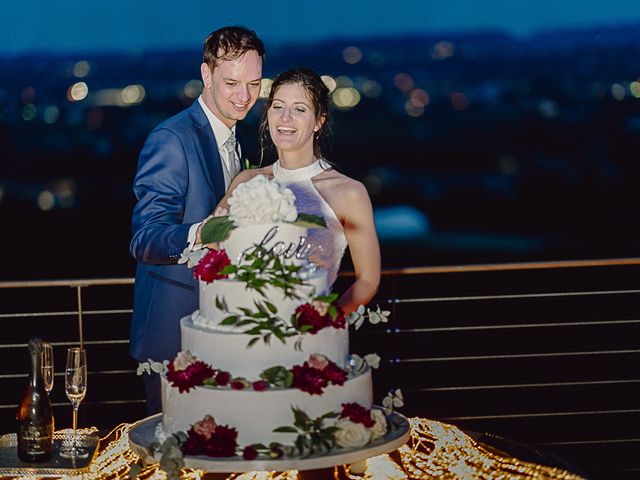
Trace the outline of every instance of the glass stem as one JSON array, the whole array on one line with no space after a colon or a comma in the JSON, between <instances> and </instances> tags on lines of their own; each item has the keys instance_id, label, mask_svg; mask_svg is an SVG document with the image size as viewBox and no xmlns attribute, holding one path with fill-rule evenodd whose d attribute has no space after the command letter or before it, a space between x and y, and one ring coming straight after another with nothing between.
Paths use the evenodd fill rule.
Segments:
<instances>
[{"instance_id":1,"label":"glass stem","mask_svg":"<svg viewBox=\"0 0 640 480\"><path fill-rule=\"evenodd\" d=\"M73 403L73 422L72 420L73 427L73 443L72 448L74 451L77 447L77 417L78 407L77 403Z\"/></svg>"}]
</instances>

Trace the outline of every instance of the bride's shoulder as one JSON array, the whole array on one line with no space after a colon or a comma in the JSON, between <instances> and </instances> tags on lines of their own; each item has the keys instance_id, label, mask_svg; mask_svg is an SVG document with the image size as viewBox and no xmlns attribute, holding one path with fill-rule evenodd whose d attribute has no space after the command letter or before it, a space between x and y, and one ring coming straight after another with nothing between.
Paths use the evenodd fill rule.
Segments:
<instances>
[{"instance_id":1,"label":"bride's shoulder","mask_svg":"<svg viewBox=\"0 0 640 480\"><path fill-rule=\"evenodd\" d=\"M348 197L352 199L360 197L365 194L368 198L367 190L363 183L337 171L337 170L333 168L324 172L319 180L326 182L326 187L334 191L339 192L341 197Z\"/></svg>"}]
</instances>

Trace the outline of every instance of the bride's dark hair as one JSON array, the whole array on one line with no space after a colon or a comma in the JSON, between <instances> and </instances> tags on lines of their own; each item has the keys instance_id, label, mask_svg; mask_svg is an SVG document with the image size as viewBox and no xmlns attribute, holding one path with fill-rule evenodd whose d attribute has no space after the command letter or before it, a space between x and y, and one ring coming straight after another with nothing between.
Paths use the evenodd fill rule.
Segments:
<instances>
[{"instance_id":1,"label":"bride's dark hair","mask_svg":"<svg viewBox=\"0 0 640 480\"><path fill-rule=\"evenodd\" d=\"M324 118L324 121L320 128L314 135L313 149L315 158L323 158L323 151L327 149L329 137L331 133L330 111L331 97L330 91L321 78L315 71L305 68L294 68L285 71L276 76L271 84L269 96L266 100L259 127L260 149L260 161L261 165L266 150L273 149L274 145L270 137L268 124L267 113L273 102L274 95L281 86L289 84L299 84L303 86L311 102L317 120Z\"/></svg>"}]
</instances>

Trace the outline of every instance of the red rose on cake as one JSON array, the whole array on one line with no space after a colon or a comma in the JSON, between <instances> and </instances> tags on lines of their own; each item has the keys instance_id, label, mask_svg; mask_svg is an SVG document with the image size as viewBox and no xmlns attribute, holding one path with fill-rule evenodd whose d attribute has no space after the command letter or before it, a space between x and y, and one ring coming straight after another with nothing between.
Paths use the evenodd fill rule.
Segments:
<instances>
[{"instance_id":1,"label":"red rose on cake","mask_svg":"<svg viewBox=\"0 0 640 480\"><path fill-rule=\"evenodd\" d=\"M312 354L309 359L301 365L297 365L292 368L293 377L293 382L292 386L308 393L320 395L325 387L330 383L336 385L343 385L347 377L347 373L336 364L323 355L319 354Z\"/></svg>"},{"instance_id":2,"label":"red rose on cake","mask_svg":"<svg viewBox=\"0 0 640 480\"><path fill-rule=\"evenodd\" d=\"M180 393L187 392L192 388L203 385L206 380L214 376L216 372L213 368L201 361L196 359L189 351L184 351L178 353L175 359L167 365L167 379L174 387L178 387Z\"/></svg>"},{"instance_id":3,"label":"red rose on cake","mask_svg":"<svg viewBox=\"0 0 640 480\"><path fill-rule=\"evenodd\" d=\"M371 427L376 423L371 416L370 410L355 402L349 403L343 403L342 405L343 409L341 414L341 418L347 418L355 423L360 423L367 427Z\"/></svg>"},{"instance_id":4,"label":"red rose on cake","mask_svg":"<svg viewBox=\"0 0 640 480\"><path fill-rule=\"evenodd\" d=\"M292 371L294 378L292 386L308 393L312 395L316 394L318 395L322 394L324 388L328 385L328 381L321 371L313 367L309 366L308 362L304 362L304 365L297 365L292 368Z\"/></svg>"},{"instance_id":5,"label":"red rose on cake","mask_svg":"<svg viewBox=\"0 0 640 480\"><path fill-rule=\"evenodd\" d=\"M231 263L227 255L225 250L218 250L212 249L203 257L193 271L194 278L199 279L207 283L210 283L218 279L227 278L228 274L221 274L221 271Z\"/></svg>"},{"instance_id":6,"label":"red rose on cake","mask_svg":"<svg viewBox=\"0 0 640 480\"><path fill-rule=\"evenodd\" d=\"M187 434L187 439L183 445L183 452L188 455L205 455L213 457L231 457L236 455L237 441L237 429L226 426L217 425L213 417L206 415L203 420L196 422L192 427Z\"/></svg>"},{"instance_id":7,"label":"red rose on cake","mask_svg":"<svg viewBox=\"0 0 640 480\"><path fill-rule=\"evenodd\" d=\"M326 327L345 328L346 324L344 313L340 307L317 300L310 302L297 307L294 313L295 322L299 330L314 334Z\"/></svg>"}]
</instances>

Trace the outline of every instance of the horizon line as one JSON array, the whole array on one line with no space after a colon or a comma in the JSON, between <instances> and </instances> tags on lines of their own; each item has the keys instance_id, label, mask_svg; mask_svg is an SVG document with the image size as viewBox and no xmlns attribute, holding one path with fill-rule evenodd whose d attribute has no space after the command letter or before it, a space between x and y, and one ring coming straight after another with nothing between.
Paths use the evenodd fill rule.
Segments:
<instances>
[{"instance_id":1,"label":"horizon line","mask_svg":"<svg viewBox=\"0 0 640 480\"><path fill-rule=\"evenodd\" d=\"M380 40L442 37L446 36L455 37L476 37L484 35L495 35L525 43L543 37L560 33L579 34L601 30L610 30L622 31L633 29L630 33L635 34L640 26L640 21L626 21L622 22L599 22L588 25L577 25L558 27L538 28L527 33L515 32L503 27L477 27L461 29L454 28L429 31L416 31L360 35L332 35L320 36L314 39L306 39L298 41L278 39L269 40L267 35L265 42L271 44L271 48L280 48L295 45L306 47L310 45L332 44L344 42L354 44ZM199 45L189 46L185 44L176 46L152 45L125 47L114 46L76 47L51 47L46 50L35 47L30 47L4 50L0 48L0 57L5 58L27 56L53 55L76 55L117 54L138 55L150 52L166 52L192 50L199 51L203 48ZM595 41L597 39L590 38L585 40Z\"/></svg>"}]
</instances>

